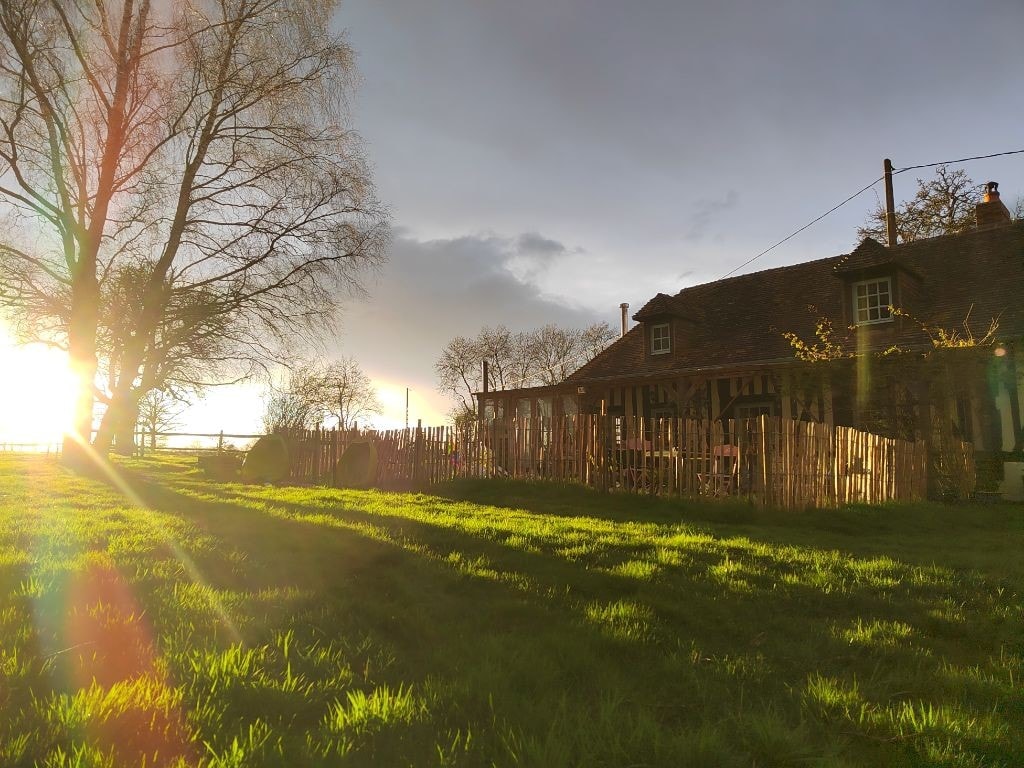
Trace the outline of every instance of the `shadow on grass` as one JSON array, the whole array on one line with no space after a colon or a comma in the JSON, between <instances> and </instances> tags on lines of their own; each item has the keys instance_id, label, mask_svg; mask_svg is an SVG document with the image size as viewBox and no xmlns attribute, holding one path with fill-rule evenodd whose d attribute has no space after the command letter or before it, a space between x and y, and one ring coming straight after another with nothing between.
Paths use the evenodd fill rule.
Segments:
<instances>
[{"instance_id":1,"label":"shadow on grass","mask_svg":"<svg viewBox=\"0 0 1024 768\"><path fill-rule=\"evenodd\" d=\"M761 541L730 540L739 527L763 525L763 512L734 507L703 508L661 500L638 506L636 499L521 484L447 487L435 497L310 491L300 500L285 500L269 489L192 484L192 479L127 472L131 484L154 509L182 517L246 557L245 563L222 561L215 548L197 564L209 583L221 589L296 589L289 603L260 634L265 637L303 622L314 635L356 633L384 652L372 656L384 669L363 669L363 682L399 684L440 676L453 691L445 725L502 723L535 740L556 722L577 757L594 733L564 719L567 705L579 720L601 720L595 708L614 698L613 717L634 747L652 736L644 727L697 729L718 721L754 733L757 718L774 718L792 731L809 717L821 731L800 736L804 756L826 757L834 744L854 736L860 754L896 756L924 741L898 745L894 722L855 723L805 693L812 675L861 686L856 696L882 710L896 699L924 700L977 715L991 712L1009 692L1005 685L976 689L968 698L942 666L983 667L1012 623L1000 629L977 590L991 587L980 574L972 579L940 569L920 574L902 563L856 563L829 551L850 532L821 531L820 520L802 514L773 519L773 535ZM502 507L482 522L444 504L470 501ZM976 739L970 749L977 756L999 758L1012 742ZM748 761L758 751L746 736L719 755ZM570 519L583 516L608 523L602 531ZM955 733L940 723L932 726L937 740ZM305 712L309 706L299 695L287 709ZM527 510L532 521L514 521L511 510ZM1012 712L996 723L1014 724Z\"/></svg>"},{"instance_id":2,"label":"shadow on grass","mask_svg":"<svg viewBox=\"0 0 1024 768\"><path fill-rule=\"evenodd\" d=\"M889 555L906 563L925 565L936 563L970 568L980 564L1016 569L1015 575L1024 576L1024 560L1015 556L1024 545L1024 504L944 504L924 502L913 504L853 505L837 510L788 510L764 508L741 500L708 501L617 493L604 493L577 485L495 480L462 480L435 487L431 492L443 498L560 517L585 517L609 521L664 524L679 523L697 525L721 535L743 534L773 544L840 549L859 556ZM971 556L971 551L983 553L984 560Z\"/></svg>"}]
</instances>

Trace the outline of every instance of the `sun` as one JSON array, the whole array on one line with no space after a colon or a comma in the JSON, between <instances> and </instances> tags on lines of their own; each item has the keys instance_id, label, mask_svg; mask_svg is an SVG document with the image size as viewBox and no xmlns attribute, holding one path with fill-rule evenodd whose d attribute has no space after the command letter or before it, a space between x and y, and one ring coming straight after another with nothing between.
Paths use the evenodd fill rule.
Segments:
<instances>
[{"instance_id":1,"label":"sun","mask_svg":"<svg viewBox=\"0 0 1024 768\"><path fill-rule=\"evenodd\" d=\"M51 443L59 441L72 426L75 394L75 381L68 368L66 354L42 345L17 345L6 329L0 325L0 443Z\"/></svg>"}]
</instances>

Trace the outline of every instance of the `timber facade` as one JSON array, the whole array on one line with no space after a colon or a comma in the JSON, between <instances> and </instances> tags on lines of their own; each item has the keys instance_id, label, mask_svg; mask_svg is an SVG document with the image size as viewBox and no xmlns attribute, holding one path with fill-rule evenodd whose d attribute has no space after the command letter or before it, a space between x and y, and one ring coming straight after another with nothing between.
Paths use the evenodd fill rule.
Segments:
<instances>
[{"instance_id":1,"label":"timber facade","mask_svg":"<svg viewBox=\"0 0 1024 768\"><path fill-rule=\"evenodd\" d=\"M984 451L1024 451L1024 221L1009 221L1009 214L993 216L986 206L999 204L997 195L979 206L979 227L972 231L886 247L867 238L852 253L688 287L673 295L659 293L633 315L634 327L559 385L476 394L482 418L601 414L610 417L622 430L642 417L649 426L661 418L688 418L715 421L766 416L863 429L901 439L924 439L943 431ZM817 363L800 358L793 342L804 344L803 358L817 357ZM618 441L642 436L621 433Z\"/></svg>"}]
</instances>

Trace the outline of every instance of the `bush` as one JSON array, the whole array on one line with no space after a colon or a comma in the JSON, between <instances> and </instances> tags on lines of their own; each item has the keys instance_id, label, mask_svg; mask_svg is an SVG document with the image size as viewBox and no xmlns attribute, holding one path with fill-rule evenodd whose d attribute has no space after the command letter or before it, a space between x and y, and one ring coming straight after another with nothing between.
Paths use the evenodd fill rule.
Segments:
<instances>
[{"instance_id":1,"label":"bush","mask_svg":"<svg viewBox=\"0 0 1024 768\"><path fill-rule=\"evenodd\" d=\"M283 438L279 435L267 435L258 439L248 452L242 467L242 479L248 482L279 482L287 477L289 467L287 446Z\"/></svg>"},{"instance_id":2,"label":"bush","mask_svg":"<svg viewBox=\"0 0 1024 768\"><path fill-rule=\"evenodd\" d=\"M366 488L374 484L376 480L377 468L377 452L375 444L369 440L352 442L336 464L336 482L343 487Z\"/></svg>"},{"instance_id":3,"label":"bush","mask_svg":"<svg viewBox=\"0 0 1024 768\"><path fill-rule=\"evenodd\" d=\"M982 452L978 450L975 454L975 462L977 474L977 491L994 492L998 489L1003 479L1003 471L1004 453L995 451Z\"/></svg>"}]
</instances>

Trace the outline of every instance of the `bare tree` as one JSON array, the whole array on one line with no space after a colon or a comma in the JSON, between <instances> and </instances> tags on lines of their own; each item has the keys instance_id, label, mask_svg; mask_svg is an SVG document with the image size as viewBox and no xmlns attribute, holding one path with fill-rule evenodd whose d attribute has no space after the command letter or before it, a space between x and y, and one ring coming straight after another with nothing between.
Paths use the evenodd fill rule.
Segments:
<instances>
[{"instance_id":1,"label":"bare tree","mask_svg":"<svg viewBox=\"0 0 1024 768\"><path fill-rule=\"evenodd\" d=\"M264 428L269 432L279 428L313 429L333 420L340 429L352 429L358 423L381 413L382 407L372 382L353 358L344 358L335 362L315 361L300 362L291 369L280 387L271 386L265 400Z\"/></svg>"},{"instance_id":2,"label":"bare tree","mask_svg":"<svg viewBox=\"0 0 1024 768\"><path fill-rule=\"evenodd\" d=\"M454 399L452 418L456 422L467 415L475 413L473 405L473 393L483 390L482 360L481 351L476 345L475 340L458 335L442 349L441 355L434 367L439 379L438 389Z\"/></svg>"},{"instance_id":3,"label":"bare tree","mask_svg":"<svg viewBox=\"0 0 1024 768\"><path fill-rule=\"evenodd\" d=\"M601 352L616 335L607 323L597 323L582 329L563 329L551 324L529 332L513 332L503 326L483 328L475 338L457 337L444 347L434 367L439 379L439 389L454 399L453 421L474 415L473 393L483 390L482 361L488 360L488 389L495 391L540 385L551 385L559 383L585 363Z\"/></svg>"},{"instance_id":4,"label":"bare tree","mask_svg":"<svg viewBox=\"0 0 1024 768\"><path fill-rule=\"evenodd\" d=\"M592 359L615 337L615 333L607 323L598 323L582 329L564 329L551 324L530 333L527 340L527 353L532 359L533 380L540 384L551 385L561 382L584 363Z\"/></svg>"},{"instance_id":5,"label":"bare tree","mask_svg":"<svg viewBox=\"0 0 1024 768\"><path fill-rule=\"evenodd\" d=\"M295 367L287 373L282 384L278 386L270 385L264 399L263 429L269 434L286 429L312 429L322 425L325 415L322 403L322 382L321 373L314 364L306 363Z\"/></svg>"},{"instance_id":6,"label":"bare tree","mask_svg":"<svg viewBox=\"0 0 1024 768\"><path fill-rule=\"evenodd\" d=\"M64 341L79 385L74 427L80 441L90 439L95 372L101 250L108 245L121 198L158 144L160 80L146 45L155 25L149 0L112 7L100 0L90 7L53 0L5 0L0 6L0 195L6 205L7 225L2 243L5 302L44 316L30 325L56 330ZM28 228L39 231L39 242L11 236ZM68 443L68 454L77 453L77 445Z\"/></svg>"},{"instance_id":7,"label":"bare tree","mask_svg":"<svg viewBox=\"0 0 1024 768\"><path fill-rule=\"evenodd\" d=\"M917 179L918 188L914 197L898 206L896 213L896 223L898 242L905 242L947 234L956 234L971 230L975 225L975 206L981 201L982 187L978 185L962 170L950 170L946 165L940 165L936 169L934 178L928 181ZM865 224L857 229L858 239L871 237L880 242L886 242L886 211L880 202Z\"/></svg>"},{"instance_id":8,"label":"bare tree","mask_svg":"<svg viewBox=\"0 0 1024 768\"><path fill-rule=\"evenodd\" d=\"M346 358L338 361L326 364L322 371L322 403L327 416L336 420L339 429L349 430L374 415L379 415L382 411L382 406L372 382L354 359Z\"/></svg>"},{"instance_id":9,"label":"bare tree","mask_svg":"<svg viewBox=\"0 0 1024 768\"><path fill-rule=\"evenodd\" d=\"M108 404L96 446L105 451L119 424L133 424L138 398L154 386L247 373L247 367L273 360L280 341L298 332L317 333L332 318L344 284L353 285L358 269L379 259L387 237L386 218L377 201L355 137L345 126L344 100L351 70L351 52L344 40L328 30L333 0L197 0L152 6L149 0L8 0L0 5L0 197L11 222L44 224L44 237L0 239L0 300L16 314L21 334L66 348L81 385L75 425L79 440L88 439L95 388ZM127 274L135 276L121 312L104 311L104 300L120 291Z\"/></svg>"},{"instance_id":10,"label":"bare tree","mask_svg":"<svg viewBox=\"0 0 1024 768\"><path fill-rule=\"evenodd\" d=\"M142 397L138 404L138 425L144 432L148 432L150 448L155 450L160 442L159 433L172 430L181 425L181 417L188 406L187 402L177 398L173 393L157 390L151 390Z\"/></svg>"}]
</instances>

